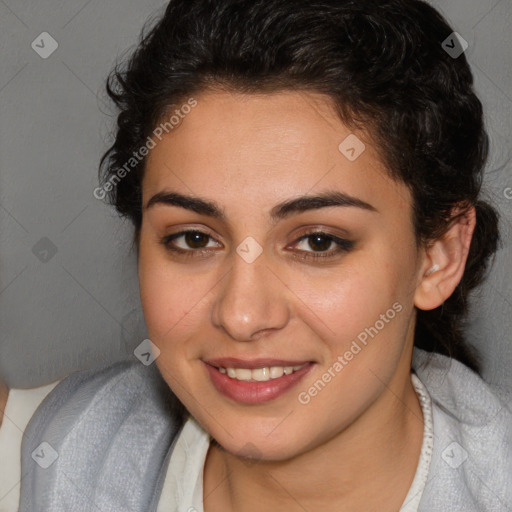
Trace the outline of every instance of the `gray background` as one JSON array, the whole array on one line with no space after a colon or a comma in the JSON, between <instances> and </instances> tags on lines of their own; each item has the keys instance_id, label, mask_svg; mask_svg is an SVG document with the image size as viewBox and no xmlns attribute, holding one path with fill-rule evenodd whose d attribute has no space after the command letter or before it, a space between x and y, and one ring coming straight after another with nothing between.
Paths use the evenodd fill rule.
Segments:
<instances>
[{"instance_id":1,"label":"gray background","mask_svg":"<svg viewBox=\"0 0 512 512\"><path fill-rule=\"evenodd\" d=\"M10 387L27 388L46 384L75 371L114 361L129 354L146 336L139 302L135 253L131 249L131 226L94 195L99 158L109 145L115 113L104 92L104 81L116 58L135 45L145 20L160 15L166 2L154 0L125 0L121 2L42 0L0 0L0 306L0 373ZM484 104L492 146L485 182L485 196L502 213L503 248L499 251L490 278L472 302L472 321L468 328L468 337L484 354L484 377L501 390L512 392L512 345L510 332L512 327L512 253L510 243L512 231L512 190L507 200L506 187L512 187L511 156L512 85L511 36L512 6L510 0L446 0L433 2L469 44L466 54L474 72L477 89ZM30 45L43 32L47 32L58 42L58 49L45 60Z\"/></svg>"}]
</instances>

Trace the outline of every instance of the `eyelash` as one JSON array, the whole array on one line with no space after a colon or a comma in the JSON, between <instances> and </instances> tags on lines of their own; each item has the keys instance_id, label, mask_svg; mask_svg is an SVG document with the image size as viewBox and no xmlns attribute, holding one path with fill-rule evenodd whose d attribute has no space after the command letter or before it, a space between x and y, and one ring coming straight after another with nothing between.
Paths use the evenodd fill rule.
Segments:
<instances>
[{"instance_id":1,"label":"eyelash","mask_svg":"<svg viewBox=\"0 0 512 512\"><path fill-rule=\"evenodd\" d=\"M338 247L336 250L328 252L325 251L321 252L299 251L304 255L299 255L295 254L294 257L303 260L314 260L318 261L321 259L325 260L333 258L343 253L349 252L355 246L354 242L331 235L321 231L312 231L306 233L296 240L295 244L314 236L321 236L336 244ZM172 235L165 236L160 241L167 251L189 258L198 257L202 254L209 252L209 249L195 249L185 250L171 245L171 242L187 234L198 234L203 235L211 239L213 238L208 234L198 230L185 230Z\"/></svg>"}]
</instances>

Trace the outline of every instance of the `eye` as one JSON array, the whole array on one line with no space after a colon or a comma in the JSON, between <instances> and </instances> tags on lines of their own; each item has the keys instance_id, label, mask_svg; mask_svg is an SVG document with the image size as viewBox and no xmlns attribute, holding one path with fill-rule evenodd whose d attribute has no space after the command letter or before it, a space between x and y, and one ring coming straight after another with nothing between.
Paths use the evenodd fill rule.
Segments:
<instances>
[{"instance_id":1,"label":"eye","mask_svg":"<svg viewBox=\"0 0 512 512\"><path fill-rule=\"evenodd\" d=\"M296 241L294 245L302 245L298 252L303 254L295 254L294 257L304 260L326 259L335 257L342 253L350 251L354 246L354 242L320 231L313 231L305 234ZM213 239L210 235L198 230L187 230L163 237L160 242L167 250L178 255L188 257L201 257L210 252L212 246L208 247L208 242ZM334 250L327 251L334 246ZM218 244L213 247L221 247ZM177 242L181 243L181 248ZM309 248L313 250L307 250Z\"/></svg>"},{"instance_id":2,"label":"eye","mask_svg":"<svg viewBox=\"0 0 512 512\"><path fill-rule=\"evenodd\" d=\"M295 244L304 247L299 251L306 254L295 256L301 259L307 259L330 258L337 256L341 253L349 252L354 246L354 242L320 231L313 231L307 233L297 240ZM334 246L334 250L327 251ZM308 248L314 249L312 251L306 250Z\"/></svg>"},{"instance_id":3,"label":"eye","mask_svg":"<svg viewBox=\"0 0 512 512\"><path fill-rule=\"evenodd\" d=\"M213 239L210 235L201 231L195 230L188 230L163 237L160 242L169 251L189 257L193 257L199 253L209 252L207 245L208 243L208 239ZM175 242L181 240L181 247Z\"/></svg>"}]
</instances>

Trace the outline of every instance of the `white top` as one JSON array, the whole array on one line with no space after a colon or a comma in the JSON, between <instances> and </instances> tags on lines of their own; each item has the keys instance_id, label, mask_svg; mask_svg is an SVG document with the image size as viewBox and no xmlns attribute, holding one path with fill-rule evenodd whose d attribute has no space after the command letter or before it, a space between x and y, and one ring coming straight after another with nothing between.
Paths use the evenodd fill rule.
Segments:
<instances>
[{"instance_id":1,"label":"white top","mask_svg":"<svg viewBox=\"0 0 512 512\"><path fill-rule=\"evenodd\" d=\"M185 423L176 441L175 447L170 459L162 491L158 505L157 512L167 512L178 509L179 504L186 504L187 508L179 508L185 512L204 512L203 503L203 472L205 460L210 443L210 436L197 422L194 418L190 417ZM419 399L423 414L424 422L424 432L420 456L415 475L411 486L399 512L416 512L427 480L432 453L434 440L431 398L426 388L414 372L411 372L411 380Z\"/></svg>"},{"instance_id":2,"label":"white top","mask_svg":"<svg viewBox=\"0 0 512 512\"><path fill-rule=\"evenodd\" d=\"M20 458L22 437L25 429L32 415L49 392L57 385L59 381L42 387L29 389L13 389L9 390L6 406L2 423L0 427L0 512L17 512L19 503L20 492L21 468Z\"/></svg>"}]
</instances>

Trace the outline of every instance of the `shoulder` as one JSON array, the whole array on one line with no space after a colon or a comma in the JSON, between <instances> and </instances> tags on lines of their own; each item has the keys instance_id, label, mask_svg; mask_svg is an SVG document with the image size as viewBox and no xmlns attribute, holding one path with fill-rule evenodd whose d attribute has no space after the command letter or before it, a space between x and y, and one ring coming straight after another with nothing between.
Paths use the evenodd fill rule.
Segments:
<instances>
[{"instance_id":1,"label":"shoulder","mask_svg":"<svg viewBox=\"0 0 512 512\"><path fill-rule=\"evenodd\" d=\"M99 369L76 372L61 381L43 401L28 424L22 445L22 474L26 475L21 488L20 512L29 511L34 512L72 509L85 511L94 510L94 505L108 504L109 510L122 510L121 505L129 503L134 510L141 499L149 503L152 485L157 482L172 441L181 424L175 408L177 402L155 365L145 366L137 361L122 361ZM118 501L110 502L116 495Z\"/></svg>"},{"instance_id":2,"label":"shoulder","mask_svg":"<svg viewBox=\"0 0 512 512\"><path fill-rule=\"evenodd\" d=\"M506 510L512 506L512 490L508 484L512 471L512 406L478 375L460 362L438 354L431 354L414 348L413 369L427 389L432 401L434 436L434 445L427 484L422 498L420 510L436 510L450 504L453 511Z\"/></svg>"}]
</instances>

